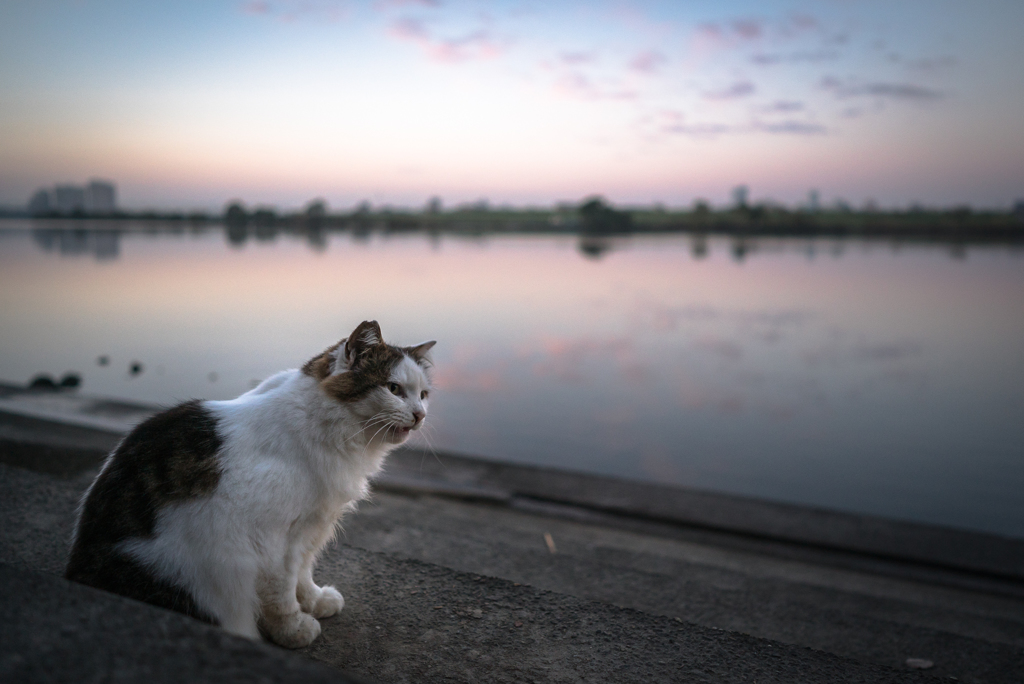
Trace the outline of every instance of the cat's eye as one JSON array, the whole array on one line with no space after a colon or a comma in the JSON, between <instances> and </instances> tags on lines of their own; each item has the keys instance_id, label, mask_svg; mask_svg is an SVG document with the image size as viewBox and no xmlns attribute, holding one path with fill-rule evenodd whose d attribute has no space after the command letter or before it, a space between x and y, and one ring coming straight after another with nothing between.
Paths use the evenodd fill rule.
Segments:
<instances>
[{"instance_id":1,"label":"cat's eye","mask_svg":"<svg viewBox=\"0 0 1024 684\"><path fill-rule=\"evenodd\" d=\"M430 393L426 390L422 390L424 391L421 391L420 396L421 400L423 400L427 398L429 394Z\"/></svg>"},{"instance_id":2,"label":"cat's eye","mask_svg":"<svg viewBox=\"0 0 1024 684\"><path fill-rule=\"evenodd\" d=\"M401 396L402 390L401 385L393 382L388 384L388 388L391 393L397 396Z\"/></svg>"}]
</instances>

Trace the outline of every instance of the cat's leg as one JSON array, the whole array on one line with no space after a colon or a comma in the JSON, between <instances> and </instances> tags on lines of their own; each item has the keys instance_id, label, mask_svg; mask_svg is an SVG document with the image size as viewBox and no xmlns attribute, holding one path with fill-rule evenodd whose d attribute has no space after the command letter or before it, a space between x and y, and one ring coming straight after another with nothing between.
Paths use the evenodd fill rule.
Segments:
<instances>
[{"instance_id":1,"label":"cat's leg","mask_svg":"<svg viewBox=\"0 0 1024 684\"><path fill-rule=\"evenodd\" d=\"M258 628L256 618L251 607L243 605L242 606L232 607L227 614L223 615L220 619L220 624L223 629L234 634L256 640L261 640L261 634Z\"/></svg>"},{"instance_id":2,"label":"cat's leg","mask_svg":"<svg viewBox=\"0 0 1024 684\"><path fill-rule=\"evenodd\" d=\"M315 583L312 576L313 567L320 550L324 547L331 537L333 530L333 524L321 524L318 529L311 530L302 559L296 587L296 593L301 609L317 618L323 618L333 616L342 610L344 606L344 599L341 593L333 586L318 587Z\"/></svg>"},{"instance_id":3,"label":"cat's leg","mask_svg":"<svg viewBox=\"0 0 1024 684\"><path fill-rule=\"evenodd\" d=\"M190 597L199 611L228 632L257 640L261 638L256 619L259 609L256 587L259 563L258 550L230 530L229 517L218 511L212 515L208 508L214 505L207 501L179 506L161 513L160 533L152 538L131 540L121 545L120 551L139 561L154 574L172 586L180 587L184 595Z\"/></svg>"},{"instance_id":4,"label":"cat's leg","mask_svg":"<svg viewBox=\"0 0 1024 684\"><path fill-rule=\"evenodd\" d=\"M301 555L293 545L287 545L275 563L265 565L265 575L261 579L258 591L262 608L260 626L270 639L279 645L291 648L299 648L307 646L319 636L321 629L319 622L311 615L302 611L297 599L296 588L301 562Z\"/></svg>"},{"instance_id":5,"label":"cat's leg","mask_svg":"<svg viewBox=\"0 0 1024 684\"><path fill-rule=\"evenodd\" d=\"M345 602L341 593L333 586L318 587L312 579L312 571L316 555L313 551L304 555L302 568L300 571L296 588L296 593L301 609L317 618L323 618L333 616L342 610Z\"/></svg>"},{"instance_id":6,"label":"cat's leg","mask_svg":"<svg viewBox=\"0 0 1024 684\"><path fill-rule=\"evenodd\" d=\"M246 543L224 543L215 547L209 545L194 557L195 577L204 602L211 608L221 627L231 633L257 640L262 639L257 623L259 605L256 591L258 574L258 552ZM220 538L226 538L227 534L222 534Z\"/></svg>"},{"instance_id":7,"label":"cat's leg","mask_svg":"<svg viewBox=\"0 0 1024 684\"><path fill-rule=\"evenodd\" d=\"M257 640L262 639L257 624L257 616L259 609L256 593L257 573L254 554L248 549L244 550L235 548L234 563L226 558L231 554L223 554L219 563L207 565L202 569L207 601L214 607L221 627L231 633Z\"/></svg>"}]
</instances>

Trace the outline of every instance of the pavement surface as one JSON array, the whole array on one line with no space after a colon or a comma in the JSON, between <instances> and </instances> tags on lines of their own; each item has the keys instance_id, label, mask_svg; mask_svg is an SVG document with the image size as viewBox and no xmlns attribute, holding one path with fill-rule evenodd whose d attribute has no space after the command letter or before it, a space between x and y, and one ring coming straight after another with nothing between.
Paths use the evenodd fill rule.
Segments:
<instances>
[{"instance_id":1,"label":"pavement surface","mask_svg":"<svg viewBox=\"0 0 1024 684\"><path fill-rule=\"evenodd\" d=\"M10 684L21 683L103 682L112 684L192 682L198 683L305 682L309 684L363 682L324 665L297 658L271 646L237 638L184 616L62 580L57 577L0 563L0 581L5 599L0 604L0 681Z\"/></svg>"},{"instance_id":2,"label":"pavement surface","mask_svg":"<svg viewBox=\"0 0 1024 684\"><path fill-rule=\"evenodd\" d=\"M182 681L187 680L348 681L353 677L382 682L601 682L644 681L773 682L919 681L1024 682L1024 583L1015 578L1020 542L977 534L961 548L980 552L963 562L949 560L966 533L871 519L865 524L813 510L801 521L798 509L738 498L679 491L677 506L664 488L645 492L644 485L561 473L445 455L398 453L372 499L346 521L343 534L318 565L318 581L335 584L347 598L341 615L322 621L323 635L309 648L292 652L239 639L175 614L61 580L76 503L122 428L5 411L0 402L0 581L5 597L0 629L0 680ZM879 545L863 534L847 549L839 545L850 525L881 530ZM919 532L929 537L901 559L891 540ZM742 513L760 508L777 517L743 528ZM928 545L945 546L929 557ZM120 421L133 419L123 406Z\"/></svg>"}]
</instances>

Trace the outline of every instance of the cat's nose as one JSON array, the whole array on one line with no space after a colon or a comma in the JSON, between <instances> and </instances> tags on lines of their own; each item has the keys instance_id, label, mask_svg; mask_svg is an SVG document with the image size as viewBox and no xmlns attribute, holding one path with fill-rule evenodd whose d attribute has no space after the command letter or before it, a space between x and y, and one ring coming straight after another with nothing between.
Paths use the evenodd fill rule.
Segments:
<instances>
[{"instance_id":1,"label":"cat's nose","mask_svg":"<svg viewBox=\"0 0 1024 684\"><path fill-rule=\"evenodd\" d=\"M425 418L425 413L421 411L413 411L414 424L417 425Z\"/></svg>"}]
</instances>

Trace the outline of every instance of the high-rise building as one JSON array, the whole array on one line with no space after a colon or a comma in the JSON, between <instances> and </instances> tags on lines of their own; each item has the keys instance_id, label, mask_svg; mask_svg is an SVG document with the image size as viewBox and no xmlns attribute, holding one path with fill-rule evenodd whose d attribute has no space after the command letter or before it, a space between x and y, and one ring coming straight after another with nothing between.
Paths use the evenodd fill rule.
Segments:
<instances>
[{"instance_id":1,"label":"high-rise building","mask_svg":"<svg viewBox=\"0 0 1024 684\"><path fill-rule=\"evenodd\" d=\"M734 201L734 205L736 208L743 209L747 208L747 205L749 189L746 185L740 185L736 187L732 191Z\"/></svg>"},{"instance_id":2,"label":"high-rise building","mask_svg":"<svg viewBox=\"0 0 1024 684\"><path fill-rule=\"evenodd\" d=\"M819 190L813 189L808 192L808 202L807 209L811 212L818 212L820 209L820 201Z\"/></svg>"},{"instance_id":3,"label":"high-rise building","mask_svg":"<svg viewBox=\"0 0 1024 684\"><path fill-rule=\"evenodd\" d=\"M48 213L52 209L51 198L51 193L45 189L38 189L33 195L28 204L28 209L29 213L35 215Z\"/></svg>"},{"instance_id":4,"label":"high-rise building","mask_svg":"<svg viewBox=\"0 0 1024 684\"><path fill-rule=\"evenodd\" d=\"M77 212L83 212L89 214L110 214L116 211L116 189L112 182L92 178L86 187L70 185L57 185L53 190L39 189L32 197L27 207L31 214L39 215L54 212L62 214L71 214Z\"/></svg>"},{"instance_id":5,"label":"high-rise building","mask_svg":"<svg viewBox=\"0 0 1024 684\"><path fill-rule=\"evenodd\" d=\"M89 213L106 214L114 212L116 207L115 194L115 187L113 183L96 179L92 179L85 189L84 200L84 210Z\"/></svg>"},{"instance_id":6,"label":"high-rise building","mask_svg":"<svg viewBox=\"0 0 1024 684\"><path fill-rule=\"evenodd\" d=\"M59 212L68 214L85 209L85 191L82 187L67 185L59 185L55 187L54 196L54 209Z\"/></svg>"}]
</instances>

